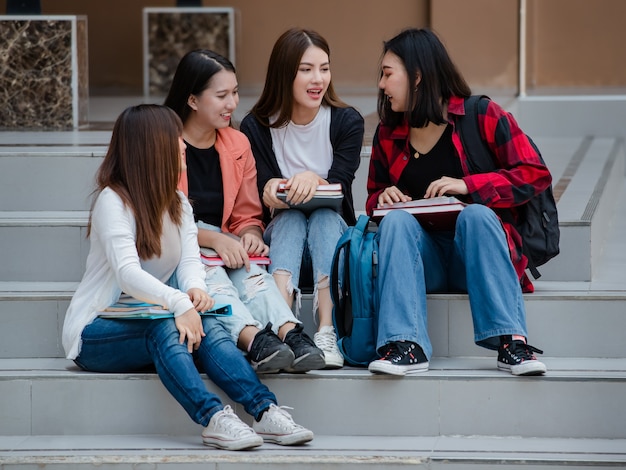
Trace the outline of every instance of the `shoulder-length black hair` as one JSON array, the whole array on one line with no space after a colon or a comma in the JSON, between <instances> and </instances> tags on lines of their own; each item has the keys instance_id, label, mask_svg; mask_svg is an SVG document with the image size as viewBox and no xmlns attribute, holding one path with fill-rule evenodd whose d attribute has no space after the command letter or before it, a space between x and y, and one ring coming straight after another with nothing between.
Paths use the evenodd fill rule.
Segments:
<instances>
[{"instance_id":1,"label":"shoulder-length black hair","mask_svg":"<svg viewBox=\"0 0 626 470\"><path fill-rule=\"evenodd\" d=\"M409 105L405 112L395 112L391 110L389 101L385 99L384 90L379 90L377 107L379 116L383 124L394 127L406 119L410 127L424 127L430 122L441 124L445 123L443 115L443 104L447 102L451 96L469 97L472 91L450 58L445 47L435 33L426 28L421 29L413 28L405 30L384 44L382 56L389 52L397 56L404 65L409 81L407 101ZM414 84L417 77L421 80L416 88Z\"/></svg>"},{"instance_id":2,"label":"shoulder-length black hair","mask_svg":"<svg viewBox=\"0 0 626 470\"><path fill-rule=\"evenodd\" d=\"M166 98L164 104L175 111L184 124L191 113L191 109L188 104L189 95L199 95L210 86L210 82L213 76L220 71L225 70L235 73L235 67L228 59L217 53L209 50L202 49L198 49L189 52L182 58L178 65L174 75L173 80Z\"/></svg>"},{"instance_id":3,"label":"shoulder-length black hair","mask_svg":"<svg viewBox=\"0 0 626 470\"><path fill-rule=\"evenodd\" d=\"M250 112L265 126L270 126L269 121L270 117L278 115L277 120L271 124L271 127L278 128L283 127L290 121L294 102L293 93L293 85L302 57L307 49L311 46L317 47L324 51L330 58L330 49L327 41L318 33L311 30L299 28L291 28L282 34L277 40L273 47L270 57L263 91L259 99ZM322 100L324 105L336 107L348 107L339 97L334 90L331 77L331 81Z\"/></svg>"}]
</instances>

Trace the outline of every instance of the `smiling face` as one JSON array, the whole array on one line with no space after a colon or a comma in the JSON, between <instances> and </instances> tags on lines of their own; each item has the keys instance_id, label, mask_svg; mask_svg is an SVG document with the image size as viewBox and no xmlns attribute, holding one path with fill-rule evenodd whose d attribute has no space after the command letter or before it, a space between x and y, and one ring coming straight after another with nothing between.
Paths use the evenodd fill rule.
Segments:
<instances>
[{"instance_id":1,"label":"smiling face","mask_svg":"<svg viewBox=\"0 0 626 470\"><path fill-rule=\"evenodd\" d=\"M208 87L198 95L191 95L188 100L189 106L196 111L196 119L203 126L214 129L219 129L228 127L232 118L232 114L237 107L239 102L238 85L236 76L232 71L222 70L213 75L211 79Z\"/></svg>"},{"instance_id":2,"label":"smiling face","mask_svg":"<svg viewBox=\"0 0 626 470\"><path fill-rule=\"evenodd\" d=\"M296 122L302 124L309 122L316 114L322 104L322 100L329 86L331 78L329 59L328 55L321 49L315 46L310 46L306 50L301 58L297 73L293 83L293 89L294 101L292 115L292 119ZM312 116L311 119L304 119L305 122L298 122L298 116Z\"/></svg>"},{"instance_id":3,"label":"smiling face","mask_svg":"<svg viewBox=\"0 0 626 470\"><path fill-rule=\"evenodd\" d=\"M390 104L392 112L404 112L408 110L409 86L408 74L404 65L400 58L392 52L387 52L382 59L382 72L380 80L378 84L379 88L383 91Z\"/></svg>"}]
</instances>

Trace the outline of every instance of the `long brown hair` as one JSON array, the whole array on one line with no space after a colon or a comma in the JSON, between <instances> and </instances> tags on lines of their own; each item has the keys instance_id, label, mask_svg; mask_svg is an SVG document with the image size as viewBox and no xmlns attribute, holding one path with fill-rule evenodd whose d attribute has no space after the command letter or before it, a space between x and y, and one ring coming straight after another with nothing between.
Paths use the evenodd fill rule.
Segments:
<instances>
[{"instance_id":1,"label":"long brown hair","mask_svg":"<svg viewBox=\"0 0 626 470\"><path fill-rule=\"evenodd\" d=\"M285 126L290 120L294 102L293 91L293 83L297 74L301 59L307 49L311 46L317 47L324 51L330 58L330 49L326 40L317 32L310 30L298 28L292 28L283 33L276 41L270 56L263 92L251 112L260 122L267 126L278 128ZM331 80L322 101L326 106L341 107L349 106L339 98L334 90L331 76ZM278 114L277 120L269 126L269 118Z\"/></svg>"},{"instance_id":2,"label":"long brown hair","mask_svg":"<svg viewBox=\"0 0 626 470\"><path fill-rule=\"evenodd\" d=\"M162 233L164 213L168 213L170 218L176 225L180 225L182 220L182 202L176 191L181 165L179 138L182 134L182 123L174 111L162 105L143 104L125 109L115 122L109 147L103 162L96 175L96 187L94 201L104 188L109 187L119 195L126 206L133 210L136 226L136 246L140 258L147 259L160 256L162 249L160 241ZM88 236L91 230L91 215L88 227Z\"/></svg>"}]
</instances>

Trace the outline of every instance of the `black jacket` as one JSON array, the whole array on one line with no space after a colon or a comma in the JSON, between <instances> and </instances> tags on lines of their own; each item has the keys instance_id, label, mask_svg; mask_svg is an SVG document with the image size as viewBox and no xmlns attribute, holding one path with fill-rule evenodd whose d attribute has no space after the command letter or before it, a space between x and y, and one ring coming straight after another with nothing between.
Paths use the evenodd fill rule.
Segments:
<instances>
[{"instance_id":1,"label":"black jacket","mask_svg":"<svg viewBox=\"0 0 626 470\"><path fill-rule=\"evenodd\" d=\"M344 196L342 210L342 216L348 225L354 225L356 221L352 192L352 185L355 175L360 163L360 155L363 142L364 130L364 119L356 109L350 107L344 108L338 108L332 107L331 112L330 139L333 150L333 161L326 180L330 183L341 183ZM247 136L250 141L257 168L257 183L261 200L264 186L272 178L283 178L273 150L270 128L262 124L252 115L248 114L241 123L240 130ZM264 220L266 224L270 221L270 213L268 208L264 206Z\"/></svg>"}]
</instances>

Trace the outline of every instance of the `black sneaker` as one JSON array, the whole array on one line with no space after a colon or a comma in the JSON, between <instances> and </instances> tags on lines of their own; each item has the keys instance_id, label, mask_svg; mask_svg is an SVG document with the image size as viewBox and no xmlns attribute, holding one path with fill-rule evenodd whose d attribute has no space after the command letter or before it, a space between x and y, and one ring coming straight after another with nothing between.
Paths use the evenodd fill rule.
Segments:
<instances>
[{"instance_id":1,"label":"black sneaker","mask_svg":"<svg viewBox=\"0 0 626 470\"><path fill-rule=\"evenodd\" d=\"M415 343L407 341L396 341L386 345L384 356L380 359L374 361L369 364L368 371L375 373L383 373L401 376L411 373L426 372L429 367L429 363L421 347Z\"/></svg>"},{"instance_id":2,"label":"black sneaker","mask_svg":"<svg viewBox=\"0 0 626 470\"><path fill-rule=\"evenodd\" d=\"M499 347L497 365L498 369L509 371L514 375L543 375L547 370L545 364L537 360L533 353L543 354L543 351L527 344L521 340L511 340L505 342Z\"/></svg>"},{"instance_id":3,"label":"black sneaker","mask_svg":"<svg viewBox=\"0 0 626 470\"><path fill-rule=\"evenodd\" d=\"M291 349L295 357L291 366L284 369L288 372L305 372L311 370L323 369L326 364L324 354L315 344L313 340L304 332L302 324L298 324L285 335L285 342Z\"/></svg>"},{"instance_id":4,"label":"black sneaker","mask_svg":"<svg viewBox=\"0 0 626 470\"><path fill-rule=\"evenodd\" d=\"M276 373L292 364L294 358L294 354L288 345L284 344L272 330L272 324L268 323L265 328L256 334L251 346L248 356L253 369L258 373Z\"/></svg>"}]
</instances>

